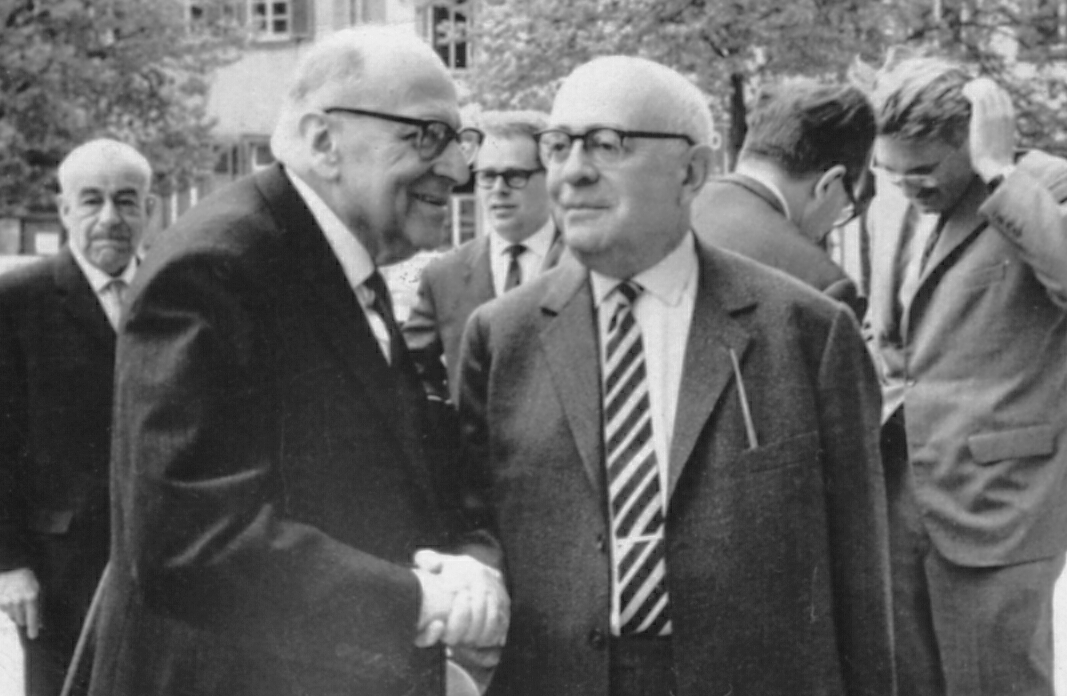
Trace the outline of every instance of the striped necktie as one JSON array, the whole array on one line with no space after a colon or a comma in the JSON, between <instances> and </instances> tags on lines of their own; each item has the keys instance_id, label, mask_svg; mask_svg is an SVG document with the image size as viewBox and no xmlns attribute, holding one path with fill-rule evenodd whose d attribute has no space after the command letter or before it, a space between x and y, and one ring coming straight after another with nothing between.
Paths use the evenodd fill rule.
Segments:
<instances>
[{"instance_id":1,"label":"striped necktie","mask_svg":"<svg viewBox=\"0 0 1067 696\"><path fill-rule=\"evenodd\" d=\"M659 467L654 447L649 392L641 333L631 309L642 288L634 282L622 282L611 293L617 298L617 306L607 328L603 361L604 427L605 454L613 544L614 588L619 614L619 635L668 635L671 631L666 583L664 508Z\"/></svg>"}]
</instances>

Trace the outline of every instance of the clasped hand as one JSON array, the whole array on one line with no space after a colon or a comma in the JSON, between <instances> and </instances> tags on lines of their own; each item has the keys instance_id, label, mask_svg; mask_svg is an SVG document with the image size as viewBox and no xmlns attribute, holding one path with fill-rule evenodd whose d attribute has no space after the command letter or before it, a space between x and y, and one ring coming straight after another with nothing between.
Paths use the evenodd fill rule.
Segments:
<instances>
[{"instance_id":1,"label":"clasped hand","mask_svg":"<svg viewBox=\"0 0 1067 696\"><path fill-rule=\"evenodd\" d=\"M40 620L39 603L40 590L38 582L33 571L27 568L0 572L0 611L7 615L16 625L25 627L27 637L31 639L37 638L41 624Z\"/></svg>"},{"instance_id":2,"label":"clasped hand","mask_svg":"<svg viewBox=\"0 0 1067 696\"><path fill-rule=\"evenodd\" d=\"M414 555L414 571L421 584L423 600L420 612L416 642L419 647L427 647L440 642L452 647L498 647L504 644L510 618L510 601L500 572L467 555L452 555L424 549Z\"/></svg>"}]
</instances>

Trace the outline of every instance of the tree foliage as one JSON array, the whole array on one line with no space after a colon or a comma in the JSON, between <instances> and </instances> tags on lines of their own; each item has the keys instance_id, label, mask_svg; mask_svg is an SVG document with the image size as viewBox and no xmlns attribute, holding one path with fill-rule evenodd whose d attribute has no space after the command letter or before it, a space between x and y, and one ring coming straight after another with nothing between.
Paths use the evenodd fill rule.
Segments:
<instances>
[{"instance_id":1,"label":"tree foliage","mask_svg":"<svg viewBox=\"0 0 1067 696\"><path fill-rule=\"evenodd\" d=\"M577 65L597 55L624 54L641 56L675 67L711 96L713 110L736 126L744 126L744 99L766 78L783 74L832 75L843 77L851 60L858 55L874 59L883 48L882 21L889 8L885 3L857 0L677 0L507 0L500 4L481 4L473 36L478 52L469 80L473 97L487 108L546 108L559 81ZM744 128L735 128L731 138L735 150Z\"/></svg>"},{"instance_id":2,"label":"tree foliage","mask_svg":"<svg viewBox=\"0 0 1067 696\"><path fill-rule=\"evenodd\" d=\"M185 183L214 161L210 136L211 123L206 114L207 76L213 68L234 56L240 39L234 27L221 23L209 31L189 31L180 0L0 0L0 214L50 208L56 165L71 148L88 139L101 136L115 137L141 149L157 171L157 186L165 190Z\"/></svg>"},{"instance_id":3,"label":"tree foliage","mask_svg":"<svg viewBox=\"0 0 1067 696\"><path fill-rule=\"evenodd\" d=\"M482 0L471 35L478 52L468 78L472 99L486 108L548 108L559 81L576 66L597 55L617 53L642 56L667 64L687 75L708 94L719 123L728 123L731 152L736 152L744 135L745 103L763 82L787 76L854 77L857 64L878 67L893 48L950 55L976 66L977 71L993 75L1014 94L1020 114L1020 131L1026 144L1045 146L1061 138L1065 87L1064 70L1055 63L1065 44L1049 39L1055 32L1057 0L907 0L891 3L877 0L566 0ZM1050 9L1051 15L1036 22L1034 13Z\"/></svg>"}]
</instances>

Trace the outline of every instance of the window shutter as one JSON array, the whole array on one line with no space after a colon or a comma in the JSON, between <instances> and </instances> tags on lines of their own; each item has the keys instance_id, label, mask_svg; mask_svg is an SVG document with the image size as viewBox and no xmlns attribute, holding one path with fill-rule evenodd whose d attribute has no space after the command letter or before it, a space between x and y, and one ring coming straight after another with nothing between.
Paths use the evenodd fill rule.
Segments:
<instances>
[{"instance_id":1,"label":"window shutter","mask_svg":"<svg viewBox=\"0 0 1067 696\"><path fill-rule=\"evenodd\" d=\"M307 38L311 36L312 32L313 0L291 0L290 6L291 14L291 35L295 38Z\"/></svg>"}]
</instances>

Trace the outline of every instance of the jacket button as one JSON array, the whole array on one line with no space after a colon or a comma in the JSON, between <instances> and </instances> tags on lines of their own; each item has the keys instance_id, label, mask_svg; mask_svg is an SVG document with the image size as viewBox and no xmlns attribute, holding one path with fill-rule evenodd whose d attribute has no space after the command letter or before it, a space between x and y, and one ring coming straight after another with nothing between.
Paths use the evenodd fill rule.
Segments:
<instances>
[{"instance_id":1,"label":"jacket button","mask_svg":"<svg viewBox=\"0 0 1067 696\"><path fill-rule=\"evenodd\" d=\"M598 551L602 553L606 551L606 541L604 533L599 533L596 538L596 547Z\"/></svg>"},{"instance_id":2,"label":"jacket button","mask_svg":"<svg viewBox=\"0 0 1067 696\"><path fill-rule=\"evenodd\" d=\"M592 629L589 633L588 638L588 642L591 647L596 650L603 650L606 644L606 638L604 632L600 629Z\"/></svg>"}]
</instances>

